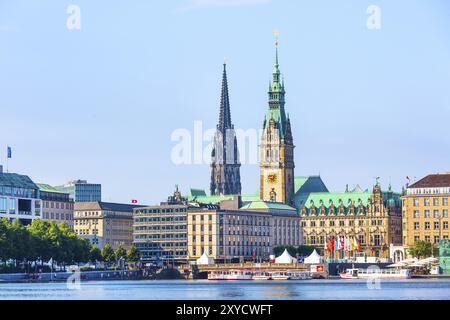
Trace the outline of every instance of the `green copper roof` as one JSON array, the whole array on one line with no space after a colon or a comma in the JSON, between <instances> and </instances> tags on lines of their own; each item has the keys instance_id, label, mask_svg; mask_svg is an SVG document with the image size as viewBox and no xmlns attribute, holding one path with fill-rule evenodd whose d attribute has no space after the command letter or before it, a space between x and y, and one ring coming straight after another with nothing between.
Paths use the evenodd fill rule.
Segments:
<instances>
[{"instance_id":1,"label":"green copper roof","mask_svg":"<svg viewBox=\"0 0 450 320\"><path fill-rule=\"evenodd\" d=\"M320 176L297 176L299 177L295 177L295 182L294 180L295 186L295 194L302 193L302 194L314 192L328 192L328 190L326 186L322 180Z\"/></svg>"},{"instance_id":2,"label":"green copper roof","mask_svg":"<svg viewBox=\"0 0 450 320\"><path fill-rule=\"evenodd\" d=\"M204 197L208 195L206 193L205 190L201 189L192 189L192 187L189 191L188 195L188 199L190 197Z\"/></svg>"},{"instance_id":3,"label":"green copper roof","mask_svg":"<svg viewBox=\"0 0 450 320\"><path fill-rule=\"evenodd\" d=\"M290 206L283 203L270 202L258 200L256 201L244 202L244 205L239 209L242 210L264 210L268 209L285 210L296 211L296 209Z\"/></svg>"},{"instance_id":4,"label":"green copper roof","mask_svg":"<svg viewBox=\"0 0 450 320\"><path fill-rule=\"evenodd\" d=\"M361 203L365 209L370 203L370 199L372 195L372 192L364 191L366 192L325 192L296 195L295 202L296 207L299 211L304 207L309 211L313 205L318 209L323 205L325 207L327 215L332 204L333 204L337 210L341 205L345 208L346 215L352 203L357 208ZM389 207L392 206L401 207L401 194L388 191L384 191L382 194L384 205Z\"/></svg>"},{"instance_id":5,"label":"green copper roof","mask_svg":"<svg viewBox=\"0 0 450 320\"><path fill-rule=\"evenodd\" d=\"M365 207L370 201L371 192L357 192L353 193L349 192L326 192L322 193L311 193L305 198L301 199L300 204L300 208L303 204L309 209L313 204L317 207L320 207L323 203L325 207L330 207L332 202L337 208L341 203L346 207L350 205L353 200L354 205L358 206L360 200Z\"/></svg>"},{"instance_id":6,"label":"green copper roof","mask_svg":"<svg viewBox=\"0 0 450 320\"><path fill-rule=\"evenodd\" d=\"M233 195L229 195L203 196L194 196L188 195L188 201L195 201L199 203L206 204L217 204L221 202L222 201L228 200L232 200L234 196ZM254 194L256 195L242 195L242 201L253 201L260 200L260 198L258 194Z\"/></svg>"},{"instance_id":7,"label":"green copper roof","mask_svg":"<svg viewBox=\"0 0 450 320\"><path fill-rule=\"evenodd\" d=\"M278 54L278 43L277 41L276 50L276 56L275 63L273 71L273 78L269 86L269 108L267 112L265 117L265 121L264 125L267 126L272 118L276 122L280 132L280 138L283 139L286 133L286 116L284 107L285 101L285 93L284 84L281 78L281 73L279 69Z\"/></svg>"},{"instance_id":8,"label":"green copper roof","mask_svg":"<svg viewBox=\"0 0 450 320\"><path fill-rule=\"evenodd\" d=\"M0 186L30 189L38 190L38 186L27 176L25 175L21 175L13 173L0 173Z\"/></svg>"},{"instance_id":9,"label":"green copper roof","mask_svg":"<svg viewBox=\"0 0 450 320\"><path fill-rule=\"evenodd\" d=\"M36 183L39 188L41 192L57 193L60 194L68 194L66 193L61 191L47 184Z\"/></svg>"}]
</instances>

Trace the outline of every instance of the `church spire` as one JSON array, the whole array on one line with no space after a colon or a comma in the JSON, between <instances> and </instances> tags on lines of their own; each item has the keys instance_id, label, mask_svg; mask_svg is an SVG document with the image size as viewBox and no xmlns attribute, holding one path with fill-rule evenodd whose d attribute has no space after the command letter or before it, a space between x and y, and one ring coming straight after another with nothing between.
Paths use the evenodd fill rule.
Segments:
<instances>
[{"instance_id":1,"label":"church spire","mask_svg":"<svg viewBox=\"0 0 450 320\"><path fill-rule=\"evenodd\" d=\"M223 63L223 72L221 96L219 122L217 126L211 157L211 180L210 187L211 195L238 195L241 193L240 170L239 156L236 136L233 125L231 121L230 103L229 98L227 77L226 62Z\"/></svg>"},{"instance_id":2,"label":"church spire","mask_svg":"<svg viewBox=\"0 0 450 320\"><path fill-rule=\"evenodd\" d=\"M231 117L229 97L228 88L227 76L226 67L226 62L224 62L223 66L222 89L221 93L220 112L218 127L219 128L221 132L225 132L226 129L230 129L232 128Z\"/></svg>"}]
</instances>

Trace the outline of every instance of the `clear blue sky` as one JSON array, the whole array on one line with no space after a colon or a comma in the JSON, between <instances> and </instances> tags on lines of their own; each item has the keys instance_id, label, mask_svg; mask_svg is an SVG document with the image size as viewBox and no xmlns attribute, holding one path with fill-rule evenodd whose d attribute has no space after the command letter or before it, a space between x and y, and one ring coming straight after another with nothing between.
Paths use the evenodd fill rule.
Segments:
<instances>
[{"instance_id":1,"label":"clear blue sky","mask_svg":"<svg viewBox=\"0 0 450 320\"><path fill-rule=\"evenodd\" d=\"M450 2L445 0L330 0L326 1L260 0L106 1L78 0L0 1L0 162L4 164L7 144L14 148L10 171L28 174L36 181L57 185L76 177L103 184L104 201L129 202L132 198L148 204L157 203L171 194L177 182L184 192L190 187L209 188L209 165L175 166L171 161L171 133L178 128L193 129L193 122L201 119L206 127L215 127L218 115L222 62L227 57L233 123L240 128L260 128L267 105L267 89L273 65L275 29L280 31L280 66L285 78L287 94L287 110L291 116L296 147L296 175L320 174L330 190L343 191L346 184L371 187L376 176L380 176L385 187L391 177L394 188L400 190L406 175L420 177L429 173L450 171ZM244 193L253 193L259 188L259 170L257 165L244 165L241 170ZM366 29L367 7L373 3L382 9L381 31ZM81 30L69 31L66 26L67 8L72 3L81 8Z\"/></svg>"}]
</instances>

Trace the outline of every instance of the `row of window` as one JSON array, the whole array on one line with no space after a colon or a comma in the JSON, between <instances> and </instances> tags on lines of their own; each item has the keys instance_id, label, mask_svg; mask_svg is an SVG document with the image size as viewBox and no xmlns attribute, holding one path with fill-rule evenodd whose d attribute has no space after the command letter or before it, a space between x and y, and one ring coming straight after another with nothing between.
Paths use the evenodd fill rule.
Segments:
<instances>
[{"instance_id":1,"label":"row of window","mask_svg":"<svg viewBox=\"0 0 450 320\"><path fill-rule=\"evenodd\" d=\"M438 206L442 204L442 206L448 206L448 198L433 198L433 206ZM426 206L430 206L431 202L430 198L423 198L423 205ZM420 206L420 199L418 198L414 198L413 200L414 206ZM439 200L442 199L441 201Z\"/></svg>"},{"instance_id":2,"label":"row of window","mask_svg":"<svg viewBox=\"0 0 450 320\"><path fill-rule=\"evenodd\" d=\"M137 214L141 214L162 213L175 213L184 212L188 211L184 208L169 208L163 209L159 208L161 209L138 209L134 212Z\"/></svg>"},{"instance_id":3,"label":"row of window","mask_svg":"<svg viewBox=\"0 0 450 320\"><path fill-rule=\"evenodd\" d=\"M441 240L439 236L434 236L433 239L434 244L438 244L440 241ZM431 242L431 236L427 235L424 237L424 241L429 242ZM419 236L414 236L414 241L417 242L421 240L421 237ZM447 240L449 239L447 235L446 235L442 237L443 240Z\"/></svg>"},{"instance_id":4,"label":"row of window","mask_svg":"<svg viewBox=\"0 0 450 320\"><path fill-rule=\"evenodd\" d=\"M43 214L43 218L46 219L57 220L61 220L72 221L73 219L73 214L69 213L50 213L46 212L44 213Z\"/></svg>"},{"instance_id":5,"label":"row of window","mask_svg":"<svg viewBox=\"0 0 450 320\"><path fill-rule=\"evenodd\" d=\"M56 202L44 201L44 207L47 208L52 208L61 209L72 210L74 209L73 205L74 204L69 202L65 203Z\"/></svg>"},{"instance_id":6,"label":"row of window","mask_svg":"<svg viewBox=\"0 0 450 320\"><path fill-rule=\"evenodd\" d=\"M444 209L443 211L442 209L442 215L440 214L440 210L433 210L433 217L436 218L440 218L440 217L444 218L448 218L448 209ZM424 210L423 215L424 218L430 218L430 210ZM418 210L414 210L413 214L414 218L420 218L420 211Z\"/></svg>"},{"instance_id":7,"label":"row of window","mask_svg":"<svg viewBox=\"0 0 450 320\"><path fill-rule=\"evenodd\" d=\"M187 221L186 216L164 217L163 215L162 217L158 217L136 218L133 220L137 223L145 223L164 222L183 222Z\"/></svg>"},{"instance_id":8,"label":"row of window","mask_svg":"<svg viewBox=\"0 0 450 320\"><path fill-rule=\"evenodd\" d=\"M337 222L338 227L353 226L357 225L361 227L365 225L365 221L363 220L341 220L337 221L332 220L328 221L328 227L335 227ZM371 226L381 225L383 224L383 220L371 220ZM317 225L317 221L311 220L309 226L312 227L316 227ZM322 227L326 227L326 221L322 220L320 221L319 222L319 226ZM301 223L302 227L307 227L307 221L302 221Z\"/></svg>"},{"instance_id":9,"label":"row of window","mask_svg":"<svg viewBox=\"0 0 450 320\"><path fill-rule=\"evenodd\" d=\"M433 226L435 230L439 230L440 228L440 223L436 221L435 221L433 225ZM425 222L424 225L425 230L429 230L431 229L431 225L430 222ZM420 223L418 222L414 222L414 230L419 230L420 228ZM446 220L442 225L443 229L446 230L448 229L448 223Z\"/></svg>"}]
</instances>

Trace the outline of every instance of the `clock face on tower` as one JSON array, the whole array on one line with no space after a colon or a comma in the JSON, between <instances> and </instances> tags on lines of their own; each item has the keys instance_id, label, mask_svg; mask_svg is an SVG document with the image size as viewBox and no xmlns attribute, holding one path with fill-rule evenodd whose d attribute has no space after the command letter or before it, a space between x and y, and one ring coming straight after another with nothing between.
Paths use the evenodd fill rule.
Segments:
<instances>
[{"instance_id":1,"label":"clock face on tower","mask_svg":"<svg viewBox=\"0 0 450 320\"><path fill-rule=\"evenodd\" d=\"M271 174L267 176L267 180L268 182L273 184L277 182L277 175L275 174Z\"/></svg>"}]
</instances>

